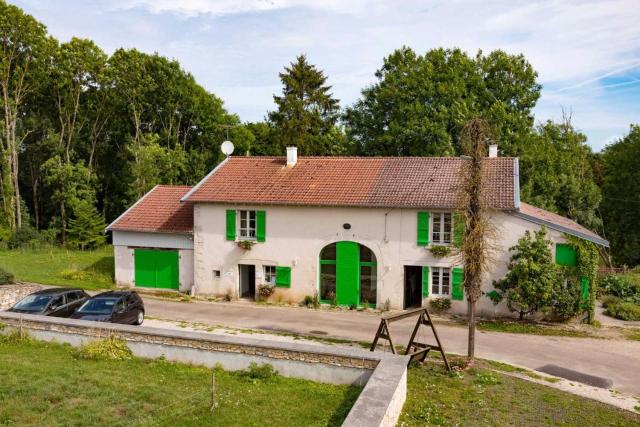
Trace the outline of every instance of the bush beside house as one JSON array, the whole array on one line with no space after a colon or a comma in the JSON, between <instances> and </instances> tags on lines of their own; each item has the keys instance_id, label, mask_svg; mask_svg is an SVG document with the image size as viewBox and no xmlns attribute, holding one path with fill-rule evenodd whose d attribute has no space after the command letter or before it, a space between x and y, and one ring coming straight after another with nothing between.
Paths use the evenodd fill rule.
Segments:
<instances>
[{"instance_id":1,"label":"bush beside house","mask_svg":"<svg viewBox=\"0 0 640 427\"><path fill-rule=\"evenodd\" d=\"M601 302L606 309L605 314L622 320L631 321L640 321L640 281L632 274L624 275L610 275L602 278L600 288Z\"/></svg>"},{"instance_id":2,"label":"bush beside house","mask_svg":"<svg viewBox=\"0 0 640 427\"><path fill-rule=\"evenodd\" d=\"M502 279L493 283L496 290L485 295L497 304L505 299L509 310L518 313L521 321L525 316L535 313L542 312L557 320L565 320L575 316L584 310L589 311L590 300L589 295L584 293L583 280L583 273L580 265L568 267L558 265L554 260L552 252L552 241L547 239L547 230L543 227L533 233L527 230L515 246L509 249L513 253L510 258L508 274ZM593 285L589 288L593 293Z\"/></svg>"}]
</instances>

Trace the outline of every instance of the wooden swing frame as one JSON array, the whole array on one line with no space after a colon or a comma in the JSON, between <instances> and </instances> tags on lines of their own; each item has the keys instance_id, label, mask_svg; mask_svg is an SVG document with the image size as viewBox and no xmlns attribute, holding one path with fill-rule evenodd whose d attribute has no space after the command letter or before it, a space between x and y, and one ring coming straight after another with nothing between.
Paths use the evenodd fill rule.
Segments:
<instances>
[{"instance_id":1,"label":"wooden swing frame","mask_svg":"<svg viewBox=\"0 0 640 427\"><path fill-rule=\"evenodd\" d=\"M369 350L374 352L378 344L379 339L384 339L388 341L392 354L399 354L393 343L389 327L390 323L418 315L418 317L404 354L410 356L408 364L414 362L418 362L422 363L426 359L428 352L432 350L439 351L441 354L447 371L451 370L450 366L436 330L426 307L416 308L417 309L407 310L399 313L386 315L382 316L376 335ZM422 326L430 326L436 340L437 345L423 343L415 341L419 328Z\"/></svg>"}]
</instances>

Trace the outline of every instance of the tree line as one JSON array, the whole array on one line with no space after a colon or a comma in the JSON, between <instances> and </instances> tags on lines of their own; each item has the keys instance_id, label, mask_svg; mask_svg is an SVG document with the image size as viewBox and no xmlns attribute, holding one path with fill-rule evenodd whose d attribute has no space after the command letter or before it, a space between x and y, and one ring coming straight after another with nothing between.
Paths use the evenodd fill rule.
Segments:
<instances>
[{"instance_id":1,"label":"tree line","mask_svg":"<svg viewBox=\"0 0 640 427\"><path fill-rule=\"evenodd\" d=\"M177 61L131 49L118 49L109 56L91 40L75 38L62 44L50 35L44 25L20 9L0 0L0 80L2 125L0 167L1 208L0 219L0 240L8 240L20 233L84 247L100 243L102 228L156 184L195 184L223 158L218 146L229 134L238 154L283 155L285 145L298 145L301 155L422 156L455 156L461 154L460 137L465 122L478 117L490 123L502 156L520 156L522 200L571 218L611 239L615 262L633 265L640 263L640 229L637 218L631 213L640 206L638 191L628 191L640 181L626 182L637 170L640 130L633 126L628 136L599 153L592 153L585 135L573 127L569 118L535 124L532 112L542 89L536 72L523 55L511 55L499 50L472 56L459 49L434 48L422 55L405 46L385 57L372 85L365 88L355 104L343 107L333 95L326 74L301 54L281 71L282 92L274 96L275 108L261 121L248 123L226 110L221 99L203 88Z\"/></svg>"}]
</instances>

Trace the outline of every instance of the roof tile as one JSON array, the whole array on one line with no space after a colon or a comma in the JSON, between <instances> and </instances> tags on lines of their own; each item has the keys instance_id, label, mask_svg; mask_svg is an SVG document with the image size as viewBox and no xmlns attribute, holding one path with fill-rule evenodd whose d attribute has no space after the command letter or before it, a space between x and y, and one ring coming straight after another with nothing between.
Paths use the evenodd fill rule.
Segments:
<instances>
[{"instance_id":1,"label":"roof tile","mask_svg":"<svg viewBox=\"0 0 640 427\"><path fill-rule=\"evenodd\" d=\"M303 205L320 206L393 207L435 208L454 208L457 204L456 188L460 185L460 170L465 160L460 158L414 157L300 157L295 167L287 168L285 157L231 157L218 170L201 182L186 199L192 202ZM515 209L514 184L514 159L505 157L486 159L489 205L494 208L504 210Z\"/></svg>"},{"instance_id":2,"label":"roof tile","mask_svg":"<svg viewBox=\"0 0 640 427\"><path fill-rule=\"evenodd\" d=\"M193 187L187 186L178 186L158 185L149 192L121 216L108 226L107 230L160 232L173 233L192 233L193 227L193 206L190 202L184 203L179 200Z\"/></svg>"}]
</instances>

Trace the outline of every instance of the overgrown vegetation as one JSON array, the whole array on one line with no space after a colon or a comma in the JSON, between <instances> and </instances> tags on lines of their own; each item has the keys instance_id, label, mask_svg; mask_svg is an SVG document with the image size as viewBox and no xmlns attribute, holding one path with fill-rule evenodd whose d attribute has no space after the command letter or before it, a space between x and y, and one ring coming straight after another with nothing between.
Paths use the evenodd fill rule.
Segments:
<instances>
[{"instance_id":1,"label":"overgrown vegetation","mask_svg":"<svg viewBox=\"0 0 640 427\"><path fill-rule=\"evenodd\" d=\"M605 314L623 320L632 321L636 321L640 320L640 281L635 273L629 273L621 275L608 275L601 280L600 292L602 305L606 308Z\"/></svg>"},{"instance_id":2,"label":"overgrown vegetation","mask_svg":"<svg viewBox=\"0 0 640 427\"><path fill-rule=\"evenodd\" d=\"M429 305L432 310L438 313L441 313L446 311L450 309L451 307L451 302L450 298L442 297L438 297L440 298L433 298L429 300Z\"/></svg>"},{"instance_id":3,"label":"overgrown vegetation","mask_svg":"<svg viewBox=\"0 0 640 427\"><path fill-rule=\"evenodd\" d=\"M249 378L244 373L215 370L217 409L210 411L212 369L168 362L162 359L146 360L135 358L127 360L77 360L74 348L54 343L31 342L0 345L0 365L2 369L2 383L0 387L0 425L43 425L43 408L56 408L46 413L46 425L173 425L190 426L215 425L316 425L337 426L341 424L360 392L360 387L323 384L274 375L267 380Z\"/></svg>"},{"instance_id":4,"label":"overgrown vegetation","mask_svg":"<svg viewBox=\"0 0 640 427\"><path fill-rule=\"evenodd\" d=\"M76 353L77 358L91 360L129 360L133 358L133 354L127 345L126 341L117 338L113 336L109 336L108 338L95 340L89 342L79 347Z\"/></svg>"},{"instance_id":5,"label":"overgrown vegetation","mask_svg":"<svg viewBox=\"0 0 640 427\"><path fill-rule=\"evenodd\" d=\"M13 283L14 281L14 275L8 271L2 268L0 268L0 285L9 284Z\"/></svg>"},{"instance_id":6,"label":"overgrown vegetation","mask_svg":"<svg viewBox=\"0 0 640 427\"><path fill-rule=\"evenodd\" d=\"M539 312L550 314L555 319L566 320L584 311L588 313L588 323L594 321L595 296L597 292L597 277L598 253L593 243L568 236L564 236L577 251L577 266L558 266L554 261L551 250L553 242L547 238L546 228L543 227L532 235L528 229L511 250L512 254L509 263L509 271L504 278L493 283L495 290L485 295L497 304L505 299L510 310L519 313L520 321L527 315Z\"/></svg>"},{"instance_id":7,"label":"overgrown vegetation","mask_svg":"<svg viewBox=\"0 0 640 427\"><path fill-rule=\"evenodd\" d=\"M436 257L443 257L447 256L451 253L451 249L449 246L437 245L431 245L429 248L430 252Z\"/></svg>"}]
</instances>

